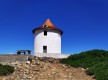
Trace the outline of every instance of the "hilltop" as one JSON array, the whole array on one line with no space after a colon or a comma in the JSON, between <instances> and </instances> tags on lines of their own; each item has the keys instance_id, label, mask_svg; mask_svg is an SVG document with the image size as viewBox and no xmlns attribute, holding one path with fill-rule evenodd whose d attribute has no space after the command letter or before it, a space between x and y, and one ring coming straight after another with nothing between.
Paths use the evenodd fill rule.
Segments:
<instances>
[{"instance_id":1,"label":"hilltop","mask_svg":"<svg viewBox=\"0 0 108 80\"><path fill-rule=\"evenodd\" d=\"M48 59L43 58L39 58L35 57L36 58L33 58L31 63L26 63L26 61L7 61L1 62L1 63L10 65L14 67L15 68L15 72L13 74L6 76L4 76L0 77L0 80L95 80L90 76L86 75L85 70L86 69L80 68L74 68L68 65L63 64L59 63L59 60L51 58L46 58Z\"/></svg>"}]
</instances>

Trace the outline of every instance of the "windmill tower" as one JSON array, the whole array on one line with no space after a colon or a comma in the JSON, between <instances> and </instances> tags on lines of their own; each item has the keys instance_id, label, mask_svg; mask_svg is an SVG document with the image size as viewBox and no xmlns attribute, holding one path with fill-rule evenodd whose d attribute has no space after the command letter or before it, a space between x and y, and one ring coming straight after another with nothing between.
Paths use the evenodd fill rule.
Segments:
<instances>
[{"instance_id":1,"label":"windmill tower","mask_svg":"<svg viewBox=\"0 0 108 80\"><path fill-rule=\"evenodd\" d=\"M51 54L49 53L54 54L61 54L61 36L63 33L63 31L55 27L49 19L47 19L42 26L41 26L37 28L33 29L33 31L32 31L34 35L34 56L36 56L38 54L45 53L46 54L48 53Z\"/></svg>"}]
</instances>

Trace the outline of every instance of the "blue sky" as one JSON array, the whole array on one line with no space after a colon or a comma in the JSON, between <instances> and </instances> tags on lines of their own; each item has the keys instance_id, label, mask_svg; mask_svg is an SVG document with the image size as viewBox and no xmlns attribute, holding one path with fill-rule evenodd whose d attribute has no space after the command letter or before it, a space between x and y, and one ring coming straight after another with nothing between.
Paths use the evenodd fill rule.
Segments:
<instances>
[{"instance_id":1,"label":"blue sky","mask_svg":"<svg viewBox=\"0 0 108 80\"><path fill-rule=\"evenodd\" d=\"M29 49L33 51L33 46L34 37L31 30L42 25L46 19L50 19L56 27L62 29L64 33L62 36L62 53L77 53L88 50L95 49L103 49L108 50L108 0L0 0L0 53L5 53L3 54L10 53L14 53L17 51L15 50L24 49Z\"/></svg>"}]
</instances>

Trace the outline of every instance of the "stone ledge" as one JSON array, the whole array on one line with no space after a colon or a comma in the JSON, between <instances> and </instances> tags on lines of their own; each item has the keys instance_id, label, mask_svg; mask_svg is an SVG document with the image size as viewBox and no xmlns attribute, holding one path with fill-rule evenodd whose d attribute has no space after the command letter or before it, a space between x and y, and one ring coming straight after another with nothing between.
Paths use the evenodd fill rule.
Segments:
<instances>
[{"instance_id":1,"label":"stone ledge","mask_svg":"<svg viewBox=\"0 0 108 80\"><path fill-rule=\"evenodd\" d=\"M66 58L72 54L65 54L55 53L57 54L53 53L36 53L35 56L40 57L46 57L59 58Z\"/></svg>"}]
</instances>

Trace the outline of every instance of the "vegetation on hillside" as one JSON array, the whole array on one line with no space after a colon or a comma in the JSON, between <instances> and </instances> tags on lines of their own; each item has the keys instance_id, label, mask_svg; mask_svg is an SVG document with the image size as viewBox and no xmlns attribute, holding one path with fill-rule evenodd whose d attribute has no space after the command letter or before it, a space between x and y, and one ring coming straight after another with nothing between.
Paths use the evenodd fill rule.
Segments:
<instances>
[{"instance_id":1,"label":"vegetation on hillside","mask_svg":"<svg viewBox=\"0 0 108 80\"><path fill-rule=\"evenodd\" d=\"M0 76L5 76L13 73L14 71L14 67L13 67L9 65L4 65L0 64Z\"/></svg>"},{"instance_id":2,"label":"vegetation on hillside","mask_svg":"<svg viewBox=\"0 0 108 80\"><path fill-rule=\"evenodd\" d=\"M80 54L74 54L65 59L60 59L60 62L64 64L67 64L74 67L82 67L86 69L87 69L86 72L88 75L94 75L94 78L96 78L96 80L108 80L108 51L96 49L92 50L91 50L79 53Z\"/></svg>"}]
</instances>

